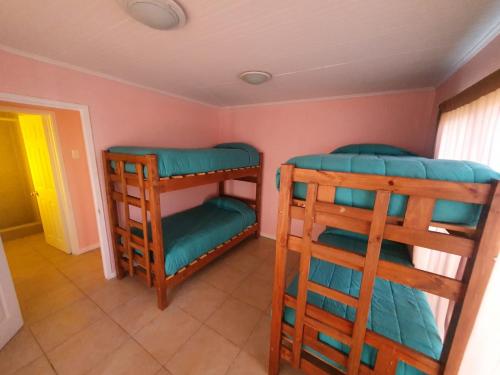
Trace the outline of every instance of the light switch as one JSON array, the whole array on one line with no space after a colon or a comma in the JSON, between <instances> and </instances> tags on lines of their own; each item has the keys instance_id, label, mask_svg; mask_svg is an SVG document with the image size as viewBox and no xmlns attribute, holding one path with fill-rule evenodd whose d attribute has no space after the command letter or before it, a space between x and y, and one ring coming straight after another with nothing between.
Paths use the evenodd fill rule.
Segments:
<instances>
[{"instance_id":1,"label":"light switch","mask_svg":"<svg viewBox=\"0 0 500 375\"><path fill-rule=\"evenodd\" d=\"M80 156L79 151L80 150L72 150L71 153L73 159L79 159Z\"/></svg>"}]
</instances>

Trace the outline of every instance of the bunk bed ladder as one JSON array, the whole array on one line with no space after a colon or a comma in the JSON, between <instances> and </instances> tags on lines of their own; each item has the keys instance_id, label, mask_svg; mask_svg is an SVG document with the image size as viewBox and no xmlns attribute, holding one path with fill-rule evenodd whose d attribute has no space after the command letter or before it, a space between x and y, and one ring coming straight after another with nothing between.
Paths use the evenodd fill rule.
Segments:
<instances>
[{"instance_id":1,"label":"bunk bed ladder","mask_svg":"<svg viewBox=\"0 0 500 375\"><path fill-rule=\"evenodd\" d=\"M103 155L105 180L106 184L108 208L112 230L113 248L115 255L115 265L118 278L122 278L127 274L131 276L141 276L150 288L155 284L160 285L158 274L162 274L161 270L152 271L152 267L156 266L151 256L151 252L155 253L162 245L161 228L158 224L161 220L161 216L154 202L159 199L158 185L153 182L157 176L155 163L157 158L153 155L136 156L130 161L122 156L104 151ZM131 218L130 206L138 208L138 220ZM129 163L135 166L135 173L127 172L126 166ZM135 186L137 193L133 196L129 191L129 185ZM134 233L134 229L142 232L142 236ZM117 203L122 203L120 211ZM148 224L148 212L150 220L150 228ZM146 169L148 176L144 175Z\"/></svg>"}]
</instances>

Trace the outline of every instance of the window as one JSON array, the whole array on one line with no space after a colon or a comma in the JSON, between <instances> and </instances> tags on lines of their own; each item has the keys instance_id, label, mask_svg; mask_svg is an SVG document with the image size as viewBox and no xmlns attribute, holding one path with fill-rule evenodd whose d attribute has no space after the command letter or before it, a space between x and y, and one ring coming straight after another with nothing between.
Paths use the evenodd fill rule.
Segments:
<instances>
[{"instance_id":1,"label":"window","mask_svg":"<svg viewBox=\"0 0 500 375\"><path fill-rule=\"evenodd\" d=\"M496 90L470 103L448 112L443 113L440 118L436 148L436 157L440 159L455 159L475 161L488 165L496 170L500 170L500 89Z\"/></svg>"},{"instance_id":2,"label":"window","mask_svg":"<svg viewBox=\"0 0 500 375\"><path fill-rule=\"evenodd\" d=\"M436 158L443 159L469 160L485 164L500 172L500 71L497 71L475 85L440 106L440 115L436 146ZM500 338L498 334L500 330L500 300L497 295L500 288L500 262L497 262L486 290L462 364L459 374L489 374L500 373ZM436 252L428 249L416 248L414 254L414 262L417 267L452 277L460 273L463 264L458 256ZM429 296L429 301L435 315L440 333L444 335L451 313L448 300L434 296Z\"/></svg>"}]
</instances>

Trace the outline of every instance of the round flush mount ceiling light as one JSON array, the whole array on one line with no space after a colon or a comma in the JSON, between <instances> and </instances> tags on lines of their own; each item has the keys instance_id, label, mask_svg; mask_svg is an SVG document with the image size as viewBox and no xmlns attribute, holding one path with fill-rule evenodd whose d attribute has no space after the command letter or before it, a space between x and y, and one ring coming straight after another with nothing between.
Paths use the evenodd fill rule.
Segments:
<instances>
[{"instance_id":1,"label":"round flush mount ceiling light","mask_svg":"<svg viewBox=\"0 0 500 375\"><path fill-rule=\"evenodd\" d=\"M129 15L133 17L136 20L154 29L165 30L171 29L183 26L186 22L186 14L180 5L173 0L124 0L125 9Z\"/></svg>"},{"instance_id":2,"label":"round flush mount ceiling light","mask_svg":"<svg viewBox=\"0 0 500 375\"><path fill-rule=\"evenodd\" d=\"M247 71L240 74L239 78L245 82L254 85L258 85L268 81L273 77L270 73L262 71Z\"/></svg>"}]
</instances>

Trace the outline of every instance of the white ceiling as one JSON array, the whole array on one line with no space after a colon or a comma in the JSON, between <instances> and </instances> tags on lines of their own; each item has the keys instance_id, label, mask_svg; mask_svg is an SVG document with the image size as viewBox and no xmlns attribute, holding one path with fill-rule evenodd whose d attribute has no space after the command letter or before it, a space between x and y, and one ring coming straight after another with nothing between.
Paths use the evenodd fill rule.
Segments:
<instances>
[{"instance_id":1,"label":"white ceiling","mask_svg":"<svg viewBox=\"0 0 500 375\"><path fill-rule=\"evenodd\" d=\"M500 21L500 0L179 0L188 15L187 25L180 30L160 31L148 28L128 17L116 0L0 0L0 45L108 75L137 84L211 104L225 106L405 89L435 86L460 65L478 46L498 32ZM267 70L274 75L273 81L260 86L251 86L238 80L238 74L244 70Z\"/></svg>"}]
</instances>

